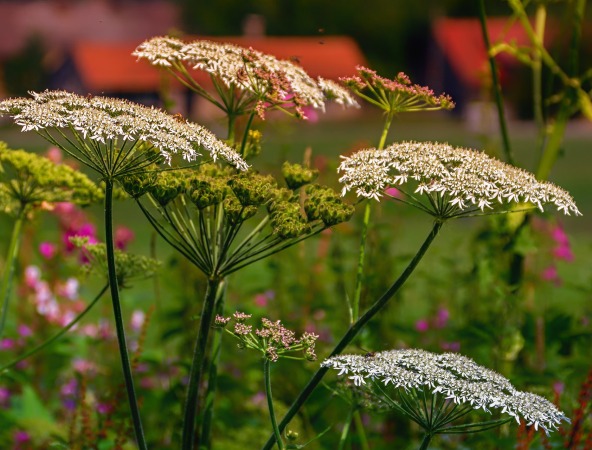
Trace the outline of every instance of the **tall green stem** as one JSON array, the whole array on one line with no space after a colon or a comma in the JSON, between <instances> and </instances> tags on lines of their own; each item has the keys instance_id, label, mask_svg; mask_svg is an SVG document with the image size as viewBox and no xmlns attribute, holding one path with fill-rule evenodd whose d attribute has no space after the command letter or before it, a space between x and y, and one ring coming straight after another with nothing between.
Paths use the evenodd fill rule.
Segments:
<instances>
[{"instance_id":1,"label":"tall green stem","mask_svg":"<svg viewBox=\"0 0 592 450\"><path fill-rule=\"evenodd\" d=\"M24 208L21 208L14 223L5 263L4 271L2 279L2 284L0 288L0 297L2 300L2 310L0 320L0 338L2 338L6 321L12 287L12 283L14 275L16 258L17 258L20 245L21 232L25 216Z\"/></svg>"},{"instance_id":2,"label":"tall green stem","mask_svg":"<svg viewBox=\"0 0 592 450\"><path fill-rule=\"evenodd\" d=\"M533 86L533 105L535 124L537 125L538 139L538 149L542 149L543 141L545 134L545 126L543 110L542 74L542 58L541 53L538 48L534 48L532 58ZM538 4L535 16L535 31L537 38L540 42L544 42L544 37L546 18L546 8L544 4Z\"/></svg>"},{"instance_id":3,"label":"tall green stem","mask_svg":"<svg viewBox=\"0 0 592 450\"><path fill-rule=\"evenodd\" d=\"M207 391L205 397L204 411L200 437L200 448L211 449L211 431L213 419L214 403L217 386L217 370L221 352L222 344L223 328L216 328L213 333L212 351L208 376ZM215 314L222 316L224 315L225 291L223 290L216 301Z\"/></svg>"},{"instance_id":4,"label":"tall green stem","mask_svg":"<svg viewBox=\"0 0 592 450\"><path fill-rule=\"evenodd\" d=\"M332 351L330 356L334 356L340 354L358 334L361 330L388 302L401 288L417 266L438 234L444 223L440 220L436 220L431 230L419 250L399 277L375 303L353 324L350 327ZM318 385L328 370L330 369L326 367L322 367L317 370L292 404L280 423L279 428L281 432L300 409ZM266 450L270 450L275 442L275 436L271 436L262 449Z\"/></svg>"},{"instance_id":5,"label":"tall green stem","mask_svg":"<svg viewBox=\"0 0 592 450\"><path fill-rule=\"evenodd\" d=\"M105 238L107 258L108 274L115 323L121 361L132 419L135 434L138 446L140 450L147 449L138 406L126 341L119 295L118 283L115 264L113 230L113 219L112 215L113 207L113 179L105 179L105 209L104 213L105 221Z\"/></svg>"},{"instance_id":6,"label":"tall green stem","mask_svg":"<svg viewBox=\"0 0 592 450\"><path fill-rule=\"evenodd\" d=\"M13 367L20 362L28 358L34 354L50 346L73 327L77 323L89 312L108 289L110 285L106 284L102 289L86 308L75 318L52 337L8 363L0 367L0 373L7 369Z\"/></svg>"},{"instance_id":7,"label":"tall green stem","mask_svg":"<svg viewBox=\"0 0 592 450\"><path fill-rule=\"evenodd\" d=\"M427 450L429 446L429 444L432 438L432 436L430 433L426 433L419 449L420 450Z\"/></svg>"},{"instance_id":8,"label":"tall green stem","mask_svg":"<svg viewBox=\"0 0 592 450\"><path fill-rule=\"evenodd\" d=\"M352 311L351 324L358 320L359 314L359 303L360 305L363 278L366 254L366 246L371 214L371 205L370 201L366 201L364 216L363 220L360 245L359 250L359 256L356 277L356 281L352 307ZM377 149L381 150L384 148L388 134L393 118L394 114L390 112L387 114Z\"/></svg>"},{"instance_id":9,"label":"tall green stem","mask_svg":"<svg viewBox=\"0 0 592 450\"><path fill-rule=\"evenodd\" d=\"M272 393L271 388L270 365L270 360L264 357L264 379L266 395L270 417L275 438L275 440L280 450L284 450L284 445L282 440L280 431L276 419L273 404Z\"/></svg>"},{"instance_id":10,"label":"tall green stem","mask_svg":"<svg viewBox=\"0 0 592 450\"><path fill-rule=\"evenodd\" d=\"M507 162L510 164L514 164L514 160L507 129L507 124L501 90L495 58L490 51L491 47L486 23L487 19L485 8L485 0L480 0L479 16L480 20L483 39L487 50L490 69L492 80L492 87L498 115L498 119L505 157Z\"/></svg>"},{"instance_id":11,"label":"tall green stem","mask_svg":"<svg viewBox=\"0 0 592 450\"><path fill-rule=\"evenodd\" d=\"M184 411L184 417L182 437L182 450L189 450L193 449L195 438L195 433L198 403L198 397L199 389L205 366L205 357L209 333L214 315L216 300L222 281L218 278L209 278L208 282L201 315L198 333L196 340L189 377L189 381Z\"/></svg>"}]
</instances>

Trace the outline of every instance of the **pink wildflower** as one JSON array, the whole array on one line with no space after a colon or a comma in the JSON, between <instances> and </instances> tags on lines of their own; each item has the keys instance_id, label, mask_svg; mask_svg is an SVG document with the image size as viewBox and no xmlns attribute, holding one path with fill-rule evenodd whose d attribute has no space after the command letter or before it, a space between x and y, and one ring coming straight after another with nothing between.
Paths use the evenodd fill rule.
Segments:
<instances>
[{"instance_id":1,"label":"pink wildflower","mask_svg":"<svg viewBox=\"0 0 592 450\"><path fill-rule=\"evenodd\" d=\"M447 324L450 317L450 313L449 312L446 308L442 307L438 309L437 314L434 321L434 324L436 328L442 328L446 327Z\"/></svg>"},{"instance_id":2,"label":"pink wildflower","mask_svg":"<svg viewBox=\"0 0 592 450\"><path fill-rule=\"evenodd\" d=\"M131 229L121 226L116 229L115 234L115 247L121 250L124 250L127 246L135 237L134 233Z\"/></svg>"},{"instance_id":3,"label":"pink wildflower","mask_svg":"<svg viewBox=\"0 0 592 450\"><path fill-rule=\"evenodd\" d=\"M415 328L417 331L422 333L427 331L429 328L429 322L425 319L421 319L415 322Z\"/></svg>"},{"instance_id":4,"label":"pink wildflower","mask_svg":"<svg viewBox=\"0 0 592 450\"><path fill-rule=\"evenodd\" d=\"M141 310L136 310L132 312L131 322L130 320L132 330L136 333L140 331L144 323L145 319L145 313Z\"/></svg>"},{"instance_id":5,"label":"pink wildflower","mask_svg":"<svg viewBox=\"0 0 592 450\"><path fill-rule=\"evenodd\" d=\"M57 252L57 248L55 244L48 242L42 242L39 246L39 251L43 258L47 259L48 260L52 259L56 254Z\"/></svg>"},{"instance_id":6,"label":"pink wildflower","mask_svg":"<svg viewBox=\"0 0 592 450\"><path fill-rule=\"evenodd\" d=\"M387 187L389 188L385 189L385 194L388 196L392 198L401 199L403 195L402 195L401 191L394 187Z\"/></svg>"},{"instance_id":7,"label":"pink wildflower","mask_svg":"<svg viewBox=\"0 0 592 450\"><path fill-rule=\"evenodd\" d=\"M556 266L552 265L545 268L541 274L541 278L546 281L553 282L558 287L561 283L561 279L558 274L558 272Z\"/></svg>"}]
</instances>

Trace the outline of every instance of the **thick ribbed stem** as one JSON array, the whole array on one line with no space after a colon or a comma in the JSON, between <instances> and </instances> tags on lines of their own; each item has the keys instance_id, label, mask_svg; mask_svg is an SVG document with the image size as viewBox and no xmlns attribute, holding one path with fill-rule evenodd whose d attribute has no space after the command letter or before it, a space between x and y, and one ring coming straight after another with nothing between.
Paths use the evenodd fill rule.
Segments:
<instances>
[{"instance_id":1,"label":"thick ribbed stem","mask_svg":"<svg viewBox=\"0 0 592 450\"><path fill-rule=\"evenodd\" d=\"M190 372L183 419L182 450L191 450L194 448L199 389L204 370L206 349L209 333L213 320L217 295L222 281L217 278L209 278L201 314L198 334L196 340Z\"/></svg>"},{"instance_id":2,"label":"thick ribbed stem","mask_svg":"<svg viewBox=\"0 0 592 450\"><path fill-rule=\"evenodd\" d=\"M265 389L269 412L275 439L279 449L283 450L284 448L283 442L281 438L281 434L276 420L273 404L272 393L271 388L270 365L270 360L264 357L264 377Z\"/></svg>"},{"instance_id":3,"label":"thick ribbed stem","mask_svg":"<svg viewBox=\"0 0 592 450\"><path fill-rule=\"evenodd\" d=\"M443 224L443 221L436 221L427 237L417 253L399 277L383 295L351 326L332 351L330 356L334 356L340 354L358 334L361 330L388 302L398 291L409 277L419 263L438 234ZM326 373L330 369L327 367L320 367L312 377L293 403L282 420L279 425L280 433L287 425L300 409L318 385ZM275 436L271 436L262 448L265 450L270 450L275 442Z\"/></svg>"},{"instance_id":4,"label":"thick ribbed stem","mask_svg":"<svg viewBox=\"0 0 592 450\"><path fill-rule=\"evenodd\" d=\"M132 419L136 439L139 449L143 450L147 449L138 406L135 391L130 361L128 353L119 295L114 253L113 226L112 214L113 208L113 180L105 179L105 237L108 271L108 276L112 301L113 310L121 361Z\"/></svg>"}]
</instances>

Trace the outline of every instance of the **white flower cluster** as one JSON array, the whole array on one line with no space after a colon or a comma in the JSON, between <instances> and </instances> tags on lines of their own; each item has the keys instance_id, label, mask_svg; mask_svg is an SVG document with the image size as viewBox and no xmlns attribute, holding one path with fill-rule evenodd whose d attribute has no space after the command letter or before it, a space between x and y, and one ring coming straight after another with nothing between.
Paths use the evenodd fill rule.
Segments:
<instances>
[{"instance_id":1,"label":"white flower cluster","mask_svg":"<svg viewBox=\"0 0 592 450\"><path fill-rule=\"evenodd\" d=\"M337 103L345 107L352 107L359 108L360 106L351 92L338 83L332 80L325 79L321 77L317 78L318 85L328 99L331 99Z\"/></svg>"},{"instance_id":2,"label":"white flower cluster","mask_svg":"<svg viewBox=\"0 0 592 450\"><path fill-rule=\"evenodd\" d=\"M166 37L154 37L140 44L132 54L140 59L145 59L155 66L174 67L181 63L186 63L194 69L202 70L218 78L228 87L237 87L255 94L260 94L270 88L269 75L278 74L287 79L293 92L283 92L286 97L293 93L298 95L306 104L323 110L326 98L332 98L344 106L358 106L350 92L336 83L321 80L317 83L298 65L288 60L281 60L269 54L227 43L221 43L204 40L198 40L186 43L180 40Z\"/></svg>"},{"instance_id":3,"label":"white flower cluster","mask_svg":"<svg viewBox=\"0 0 592 450\"><path fill-rule=\"evenodd\" d=\"M441 143L421 142L410 141L393 144L383 150L369 149L361 150L349 157L345 157L337 170L343 174L339 181L344 184L342 194L353 189L357 195L378 200L386 188L412 181L417 183L416 193L436 194L445 199L458 210L494 208L496 204L501 206L511 202L525 202L533 204L542 211L544 204L553 204L567 215L571 212L581 215L570 194L550 182L538 181L533 174L495 159L482 152Z\"/></svg>"},{"instance_id":4,"label":"white flower cluster","mask_svg":"<svg viewBox=\"0 0 592 450\"><path fill-rule=\"evenodd\" d=\"M55 128L70 128L85 139L90 139L105 144L108 140L117 139L148 142L160 151L169 163L173 154L180 153L187 160L193 160L200 155L199 150L205 150L210 153L213 159L220 157L241 170L245 170L249 167L239 154L202 126L175 117L153 107L148 107L120 99L95 96L86 97L63 91L45 91L41 93L30 92L33 98L14 98L0 102L0 115L11 115L16 123L22 127L22 131L36 131Z\"/></svg>"},{"instance_id":5,"label":"white flower cluster","mask_svg":"<svg viewBox=\"0 0 592 450\"><path fill-rule=\"evenodd\" d=\"M342 355L331 357L323 362L322 366L339 370L339 375L348 374L356 386L365 385L367 379L407 390L414 389L427 389L434 394L440 393L456 404L468 403L475 409L482 409L488 412L490 408L497 408L515 418L518 424L522 416L529 426L540 427L547 432L557 428L560 422L570 420L550 402L542 397L531 393L517 391L509 381L498 373L477 364L471 359L455 353L438 354L416 349L382 351L371 355Z\"/></svg>"}]
</instances>

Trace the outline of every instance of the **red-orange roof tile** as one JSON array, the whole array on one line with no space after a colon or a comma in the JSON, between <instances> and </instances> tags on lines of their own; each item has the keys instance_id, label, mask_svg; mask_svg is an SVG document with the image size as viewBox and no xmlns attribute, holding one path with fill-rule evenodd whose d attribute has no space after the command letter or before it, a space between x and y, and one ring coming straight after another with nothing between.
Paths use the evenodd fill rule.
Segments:
<instances>
[{"instance_id":1,"label":"red-orange roof tile","mask_svg":"<svg viewBox=\"0 0 592 450\"><path fill-rule=\"evenodd\" d=\"M92 92L153 92L158 90L163 76L160 71L144 61L137 61L131 54L140 42L123 42L119 43L91 42L77 42L73 49L72 54L75 66L85 87ZM313 77L319 76L330 79L336 79L342 76L348 76L354 73L356 65L365 65L366 61L356 42L352 38L341 36L327 36L322 38L312 37L264 37L260 38L238 37L200 37L204 39L232 43L271 54L281 59L291 59L299 63ZM203 83L207 83L207 77L201 73L195 73L196 78Z\"/></svg>"}]
</instances>

